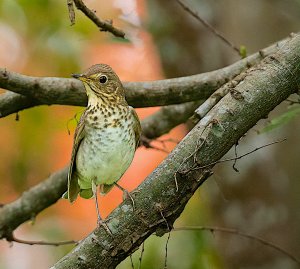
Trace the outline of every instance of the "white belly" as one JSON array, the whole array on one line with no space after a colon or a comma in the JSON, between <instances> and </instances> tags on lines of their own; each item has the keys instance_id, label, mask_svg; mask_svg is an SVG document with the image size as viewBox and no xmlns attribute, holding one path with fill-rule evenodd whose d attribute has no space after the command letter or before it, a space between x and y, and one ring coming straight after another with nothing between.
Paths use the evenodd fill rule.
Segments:
<instances>
[{"instance_id":1,"label":"white belly","mask_svg":"<svg viewBox=\"0 0 300 269\"><path fill-rule=\"evenodd\" d=\"M129 127L125 132L123 128L117 127L113 128L96 129L89 133L83 140L78 149L76 160L77 171L79 172L79 185L81 189L89 189L93 180L97 185L104 184L111 184L118 181L131 163L134 156L135 148L135 139L133 134L133 130Z\"/></svg>"}]
</instances>

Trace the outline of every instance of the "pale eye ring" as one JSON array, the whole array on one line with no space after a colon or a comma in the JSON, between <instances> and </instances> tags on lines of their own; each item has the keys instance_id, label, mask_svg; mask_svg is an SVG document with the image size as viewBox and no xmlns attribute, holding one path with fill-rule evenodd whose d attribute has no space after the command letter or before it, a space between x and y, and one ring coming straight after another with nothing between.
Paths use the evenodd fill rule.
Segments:
<instances>
[{"instance_id":1,"label":"pale eye ring","mask_svg":"<svg viewBox=\"0 0 300 269\"><path fill-rule=\"evenodd\" d=\"M108 81L108 77L105 75L101 75L99 78L99 82L102 84L104 84Z\"/></svg>"}]
</instances>

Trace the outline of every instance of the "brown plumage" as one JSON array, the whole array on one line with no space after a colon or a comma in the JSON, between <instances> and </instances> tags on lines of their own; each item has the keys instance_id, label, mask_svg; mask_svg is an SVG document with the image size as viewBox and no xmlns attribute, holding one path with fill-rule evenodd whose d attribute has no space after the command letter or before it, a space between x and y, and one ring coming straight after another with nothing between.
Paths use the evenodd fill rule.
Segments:
<instances>
[{"instance_id":1,"label":"brown plumage","mask_svg":"<svg viewBox=\"0 0 300 269\"><path fill-rule=\"evenodd\" d=\"M131 163L136 149L139 143L141 128L138 117L134 109L128 105L125 99L125 92L120 80L110 66L103 64L98 64L92 66L83 73L79 75L72 75L83 82L88 96L88 105L81 117L76 129L74 137L74 142L68 176L68 198L71 203L77 198L78 194L84 198L90 198L96 194L96 187L99 186L102 193L107 193L121 177L127 169Z\"/></svg>"}]
</instances>

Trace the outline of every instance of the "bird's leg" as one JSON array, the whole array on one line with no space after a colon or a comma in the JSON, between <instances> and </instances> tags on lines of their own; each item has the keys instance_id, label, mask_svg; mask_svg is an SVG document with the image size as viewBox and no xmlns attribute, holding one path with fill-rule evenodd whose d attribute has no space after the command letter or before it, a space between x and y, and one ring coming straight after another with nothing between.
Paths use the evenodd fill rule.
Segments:
<instances>
[{"instance_id":1,"label":"bird's leg","mask_svg":"<svg viewBox=\"0 0 300 269\"><path fill-rule=\"evenodd\" d=\"M100 227L102 225L109 234L112 235L112 233L107 225L104 220L102 220L100 213L98 201L97 186L93 181L92 188L92 189L95 199L96 210L97 216L97 227Z\"/></svg>"},{"instance_id":2,"label":"bird's leg","mask_svg":"<svg viewBox=\"0 0 300 269\"><path fill-rule=\"evenodd\" d=\"M96 211L97 215L97 219L98 227L99 225L102 221L102 219L100 213L98 201L97 189L97 187L95 191L93 190L94 195L95 199Z\"/></svg>"},{"instance_id":3,"label":"bird's leg","mask_svg":"<svg viewBox=\"0 0 300 269\"><path fill-rule=\"evenodd\" d=\"M129 192L124 188L118 184L119 183L114 182L115 186L119 188L123 193L123 200L124 200L128 197L130 198L132 203L133 209L135 209L135 203L133 198Z\"/></svg>"}]
</instances>

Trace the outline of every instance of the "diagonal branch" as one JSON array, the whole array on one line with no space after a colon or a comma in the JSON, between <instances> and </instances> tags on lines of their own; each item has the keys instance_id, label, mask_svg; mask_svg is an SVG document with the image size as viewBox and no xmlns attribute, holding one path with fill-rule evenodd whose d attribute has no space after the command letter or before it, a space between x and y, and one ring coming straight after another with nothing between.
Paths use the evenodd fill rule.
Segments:
<instances>
[{"instance_id":1,"label":"diagonal branch","mask_svg":"<svg viewBox=\"0 0 300 269\"><path fill-rule=\"evenodd\" d=\"M249 70L243 81L234 88L234 92L229 93L204 117L172 152L145 180L137 189L135 197L136 210L132 209L130 200L126 200L110 214L106 223L112 232L113 236L107 234L103 227L97 228L74 249L54 265L52 269L109 268L114 268L124 259L136 250L141 243L155 231L158 236L166 233L180 215L188 201L196 190L210 176L210 170L199 168L218 160L252 127L291 94L295 92L300 84L300 35L293 38L279 51L263 60L261 64Z\"/></svg>"},{"instance_id":2,"label":"diagonal branch","mask_svg":"<svg viewBox=\"0 0 300 269\"><path fill-rule=\"evenodd\" d=\"M114 36L123 38L125 37L125 33L121 30L113 26L112 21L104 21L99 18L95 13L95 12L91 10L84 4L82 0L73 0L77 9L81 10L86 16L100 28L100 31L107 31L113 34ZM70 14L70 9L69 7L69 11L71 22L73 25L75 20L75 15L71 12ZM72 5L71 4L70 0L69 2L68 0L68 6Z\"/></svg>"},{"instance_id":3,"label":"diagonal branch","mask_svg":"<svg viewBox=\"0 0 300 269\"><path fill-rule=\"evenodd\" d=\"M231 65L215 71L186 77L147 82L138 82L124 83L126 90L126 98L131 106L138 107L144 107L168 105L206 99L211 94L218 88L249 67L252 66L268 55L275 52L280 47L288 40L283 40L252 55ZM8 115L24 109L44 104L50 105L53 104L68 105L85 106L87 101L82 84L78 80L64 78L38 77L31 77L8 71L4 68L0 68L0 87L16 93L15 94L7 93L0 95L0 117L4 117Z\"/></svg>"},{"instance_id":4,"label":"diagonal branch","mask_svg":"<svg viewBox=\"0 0 300 269\"><path fill-rule=\"evenodd\" d=\"M196 102L191 102L175 105L166 106L161 108L160 110L143 120L142 123L143 136L144 136L148 139L153 139L158 137L168 132L176 126L188 120L188 118L192 116L195 110L202 102L200 101L194 101Z\"/></svg>"},{"instance_id":5,"label":"diagonal branch","mask_svg":"<svg viewBox=\"0 0 300 269\"><path fill-rule=\"evenodd\" d=\"M206 27L210 31L216 36L221 39L221 40L235 51L240 55L240 50L231 42L222 34L218 31L211 25L205 20L199 16L196 12L192 10L180 0L176 0L177 3L187 12L192 16Z\"/></svg>"},{"instance_id":6,"label":"diagonal branch","mask_svg":"<svg viewBox=\"0 0 300 269\"><path fill-rule=\"evenodd\" d=\"M13 202L9 204L5 205L0 208L0 239L5 238L9 240L13 238L12 233L18 226L24 222L35 218L37 214L49 206L55 203L62 196L66 189L67 183L67 173L68 169L67 167L51 175L49 178L29 190L31 191L24 192L20 198Z\"/></svg>"}]
</instances>

